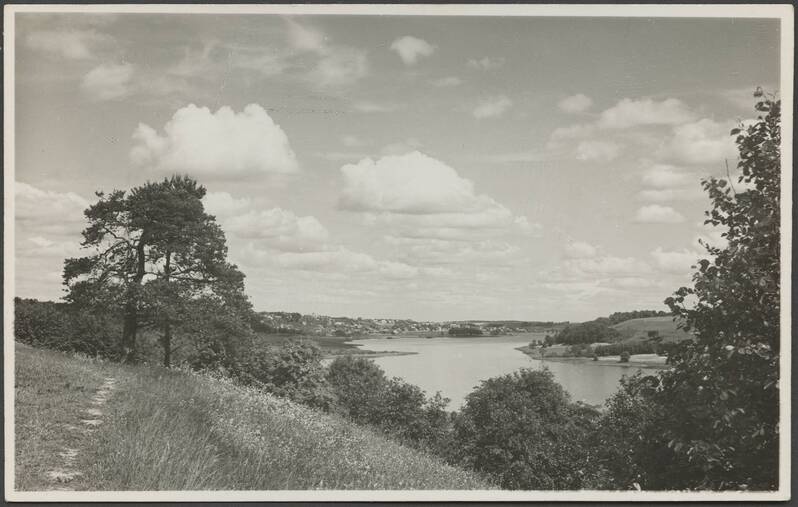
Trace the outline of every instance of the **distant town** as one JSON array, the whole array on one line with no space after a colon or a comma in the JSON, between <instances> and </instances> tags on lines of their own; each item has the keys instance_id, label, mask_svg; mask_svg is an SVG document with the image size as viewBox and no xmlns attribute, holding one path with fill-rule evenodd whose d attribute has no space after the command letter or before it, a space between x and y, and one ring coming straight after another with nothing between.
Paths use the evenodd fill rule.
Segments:
<instances>
[{"instance_id":1,"label":"distant town","mask_svg":"<svg viewBox=\"0 0 798 507\"><path fill-rule=\"evenodd\" d=\"M258 312L253 327L256 331L272 334L297 334L315 336L355 336L381 334L387 335L414 334L426 336L443 336L447 335L476 336L482 335L495 336L534 332L543 333L556 333L570 322L510 321L446 321L442 322L424 321L416 321L408 319L380 319L341 317L335 317L313 314L302 314L294 312Z\"/></svg>"}]
</instances>

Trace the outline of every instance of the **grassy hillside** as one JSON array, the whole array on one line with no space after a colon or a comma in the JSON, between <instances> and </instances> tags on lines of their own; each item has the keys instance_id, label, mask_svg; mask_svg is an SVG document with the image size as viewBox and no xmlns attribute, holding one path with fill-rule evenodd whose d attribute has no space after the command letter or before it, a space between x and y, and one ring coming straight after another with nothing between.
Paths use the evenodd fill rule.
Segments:
<instances>
[{"instance_id":1,"label":"grassy hillside","mask_svg":"<svg viewBox=\"0 0 798 507\"><path fill-rule=\"evenodd\" d=\"M613 326L616 329L622 334L622 340L631 340L646 339L648 331L657 331L663 338L663 342L675 342L690 338L689 334L679 329L671 316L665 316L661 317L653 317L633 319L619 323Z\"/></svg>"},{"instance_id":2,"label":"grassy hillside","mask_svg":"<svg viewBox=\"0 0 798 507\"><path fill-rule=\"evenodd\" d=\"M438 459L400 445L339 418L223 381L156 367L134 367L75 358L54 352L16 345L15 395L16 461L16 490L72 489L77 490L229 490L312 489L485 489L491 486L474 474L445 465ZM52 471L71 474L71 480L59 484ZM112 385L106 397L97 398L98 387Z\"/></svg>"}]
</instances>

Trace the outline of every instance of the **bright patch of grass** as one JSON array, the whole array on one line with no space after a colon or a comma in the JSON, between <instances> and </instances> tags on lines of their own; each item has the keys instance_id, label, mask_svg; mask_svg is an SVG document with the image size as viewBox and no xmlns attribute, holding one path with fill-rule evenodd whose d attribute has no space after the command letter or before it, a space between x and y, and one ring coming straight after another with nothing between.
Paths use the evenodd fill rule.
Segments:
<instances>
[{"instance_id":1,"label":"bright patch of grass","mask_svg":"<svg viewBox=\"0 0 798 507\"><path fill-rule=\"evenodd\" d=\"M220 380L154 367L125 367L118 365L101 365L107 370L94 376L98 386L107 375L117 378L116 390L106 406L105 422L94 435L88 454L95 459L84 471L82 487L94 490L177 490L362 489L485 489L491 486L475 474L448 466L436 458L400 445L342 419ZM86 364L62 355L30 350L25 355L18 352L17 363L25 363L37 355L53 370L62 370L71 375L83 370Z\"/></svg>"}]
</instances>

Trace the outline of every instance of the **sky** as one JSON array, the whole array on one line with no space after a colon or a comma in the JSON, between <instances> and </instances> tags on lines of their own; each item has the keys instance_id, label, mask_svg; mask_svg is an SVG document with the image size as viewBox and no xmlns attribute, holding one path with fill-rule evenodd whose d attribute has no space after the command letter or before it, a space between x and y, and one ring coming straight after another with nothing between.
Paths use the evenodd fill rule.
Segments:
<instances>
[{"instance_id":1,"label":"sky","mask_svg":"<svg viewBox=\"0 0 798 507\"><path fill-rule=\"evenodd\" d=\"M95 190L126 189L176 173L191 175L209 190L203 204L226 231L230 259L246 274L246 288L256 310L441 321L466 319L585 320L633 309L666 309L662 301L690 280L691 266L703 254L698 238L722 247L721 231L702 225L709 202L700 185L701 178L735 173L736 151L728 130L754 117L752 92L759 86L776 93L779 80L779 20L757 19L626 18L141 14L25 14L15 15L15 280L17 296L56 300L64 295L61 274L64 258L79 256L84 209L96 200Z\"/></svg>"}]
</instances>

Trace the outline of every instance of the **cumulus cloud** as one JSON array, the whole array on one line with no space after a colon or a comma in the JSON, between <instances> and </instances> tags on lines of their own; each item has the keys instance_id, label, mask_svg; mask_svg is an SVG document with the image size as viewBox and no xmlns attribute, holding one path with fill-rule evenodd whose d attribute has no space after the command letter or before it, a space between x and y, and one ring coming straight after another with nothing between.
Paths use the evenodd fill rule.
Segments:
<instances>
[{"instance_id":1,"label":"cumulus cloud","mask_svg":"<svg viewBox=\"0 0 798 507\"><path fill-rule=\"evenodd\" d=\"M488 196L477 194L471 181L462 177L452 168L443 162L416 151L399 155L387 155L375 160L367 157L355 164L347 164L340 169L344 178L344 187L339 202L339 208L364 213L386 225L400 229L403 235L422 237L441 237L451 239L473 239L479 229L500 229L531 233L535 231L536 226L529 224L525 217L517 217L508 209Z\"/></svg>"},{"instance_id":2,"label":"cumulus cloud","mask_svg":"<svg viewBox=\"0 0 798 507\"><path fill-rule=\"evenodd\" d=\"M648 223L652 224L657 223L680 223L685 221L685 217L671 207L654 204L641 207L637 211L634 220L640 223Z\"/></svg>"},{"instance_id":3,"label":"cumulus cloud","mask_svg":"<svg viewBox=\"0 0 798 507\"><path fill-rule=\"evenodd\" d=\"M642 176L642 181L645 185L661 189L683 186L684 185L694 181L694 178L683 172L678 168L670 165L662 164L656 164L645 171Z\"/></svg>"},{"instance_id":4,"label":"cumulus cloud","mask_svg":"<svg viewBox=\"0 0 798 507\"><path fill-rule=\"evenodd\" d=\"M563 99L558 102L558 106L562 111L573 114L580 113L585 111L590 108L593 102L591 98L581 93Z\"/></svg>"},{"instance_id":5,"label":"cumulus cloud","mask_svg":"<svg viewBox=\"0 0 798 507\"><path fill-rule=\"evenodd\" d=\"M422 39L411 36L404 36L393 41L390 47L391 50L395 51L406 65L415 65L420 58L431 56L435 50L435 46Z\"/></svg>"},{"instance_id":6,"label":"cumulus cloud","mask_svg":"<svg viewBox=\"0 0 798 507\"><path fill-rule=\"evenodd\" d=\"M706 197L699 185L677 188L649 189L644 189L638 192L637 199L641 201L654 202L661 202L680 201L700 199Z\"/></svg>"},{"instance_id":7,"label":"cumulus cloud","mask_svg":"<svg viewBox=\"0 0 798 507\"><path fill-rule=\"evenodd\" d=\"M227 234L233 239L254 241L262 248L293 252L323 250L329 237L327 229L313 216L298 217L294 212L277 207L265 209L258 206L249 198L237 198L226 192L209 192L202 200L207 213L215 215Z\"/></svg>"},{"instance_id":8,"label":"cumulus cloud","mask_svg":"<svg viewBox=\"0 0 798 507\"><path fill-rule=\"evenodd\" d=\"M651 253L657 267L661 270L669 273L680 274L689 273L691 266L695 265L697 260L703 256L696 251L685 249L674 251L666 251L659 247Z\"/></svg>"},{"instance_id":9,"label":"cumulus cloud","mask_svg":"<svg viewBox=\"0 0 798 507\"><path fill-rule=\"evenodd\" d=\"M473 69L485 71L492 70L503 66L506 61L504 57L484 57L482 58L474 58L468 59L467 64L468 67Z\"/></svg>"},{"instance_id":10,"label":"cumulus cloud","mask_svg":"<svg viewBox=\"0 0 798 507\"><path fill-rule=\"evenodd\" d=\"M40 189L32 185L20 182L14 182L14 216L17 227L17 232L35 233L39 236L49 236L53 234L75 234L79 232L84 221L83 211L91 204L86 199L72 192L58 192Z\"/></svg>"},{"instance_id":11,"label":"cumulus cloud","mask_svg":"<svg viewBox=\"0 0 798 507\"><path fill-rule=\"evenodd\" d=\"M454 76L448 76L431 81L432 84L437 87L453 87L461 85L463 82L461 78Z\"/></svg>"},{"instance_id":12,"label":"cumulus cloud","mask_svg":"<svg viewBox=\"0 0 798 507\"><path fill-rule=\"evenodd\" d=\"M507 97L503 95L489 97L480 101L472 112L473 116L478 119L492 118L501 116L512 106L512 101Z\"/></svg>"},{"instance_id":13,"label":"cumulus cloud","mask_svg":"<svg viewBox=\"0 0 798 507\"><path fill-rule=\"evenodd\" d=\"M58 55L66 59L79 60L95 59L98 48L112 41L110 36L91 30L38 30L30 33L25 40L26 45L32 49Z\"/></svg>"},{"instance_id":14,"label":"cumulus cloud","mask_svg":"<svg viewBox=\"0 0 798 507\"><path fill-rule=\"evenodd\" d=\"M315 54L317 58L316 66L307 74L307 79L312 86L323 89L350 85L364 77L368 74L369 68L367 55L365 51L355 47L331 44L328 37L320 30L309 25L301 24L290 18L286 18L288 39L293 48L300 52L306 52Z\"/></svg>"},{"instance_id":15,"label":"cumulus cloud","mask_svg":"<svg viewBox=\"0 0 798 507\"><path fill-rule=\"evenodd\" d=\"M692 164L706 164L721 163L726 159L736 160L738 153L733 138L728 134L733 125L721 123L706 118L695 122L674 127L672 139L667 146L663 154L685 163Z\"/></svg>"},{"instance_id":16,"label":"cumulus cloud","mask_svg":"<svg viewBox=\"0 0 798 507\"><path fill-rule=\"evenodd\" d=\"M591 258L597 256L597 248L588 243L579 241L572 241L567 244L565 250L566 256L573 258Z\"/></svg>"},{"instance_id":17,"label":"cumulus cloud","mask_svg":"<svg viewBox=\"0 0 798 507\"><path fill-rule=\"evenodd\" d=\"M286 135L262 107L256 104L249 104L240 114L225 106L213 113L208 108L191 105L178 110L164 127L162 135L147 124L140 124L133 134L135 145L130 154L133 163L162 172L183 172L209 179L233 179L268 174L284 174L298 171L297 160Z\"/></svg>"},{"instance_id":18,"label":"cumulus cloud","mask_svg":"<svg viewBox=\"0 0 798 507\"><path fill-rule=\"evenodd\" d=\"M492 200L486 196L476 196L472 182L459 176L454 169L442 162L419 152L415 151L404 155L389 155L376 160L367 157L356 164L348 164L340 168L346 182L339 205L344 209L354 211L387 212L410 214L419 214L465 212L479 211L492 206Z\"/></svg>"},{"instance_id":19,"label":"cumulus cloud","mask_svg":"<svg viewBox=\"0 0 798 507\"><path fill-rule=\"evenodd\" d=\"M694 119L694 115L681 100L671 98L660 101L649 99L635 99L624 98L614 106L602 112L598 121L598 125L603 128L622 129L644 125L674 125L684 123Z\"/></svg>"},{"instance_id":20,"label":"cumulus cloud","mask_svg":"<svg viewBox=\"0 0 798 507\"><path fill-rule=\"evenodd\" d=\"M94 68L85 75L81 85L85 93L94 99L103 101L121 98L129 94L131 90L130 84L134 71L133 65L128 63L120 63L118 64L103 64Z\"/></svg>"},{"instance_id":21,"label":"cumulus cloud","mask_svg":"<svg viewBox=\"0 0 798 507\"><path fill-rule=\"evenodd\" d=\"M576 159L583 161L591 161L608 162L617 158L621 151L621 146L613 142L607 141L583 141L578 144L576 151Z\"/></svg>"}]
</instances>

